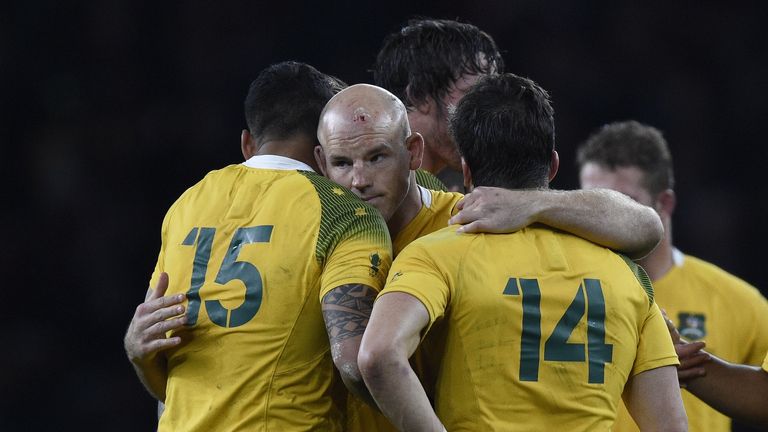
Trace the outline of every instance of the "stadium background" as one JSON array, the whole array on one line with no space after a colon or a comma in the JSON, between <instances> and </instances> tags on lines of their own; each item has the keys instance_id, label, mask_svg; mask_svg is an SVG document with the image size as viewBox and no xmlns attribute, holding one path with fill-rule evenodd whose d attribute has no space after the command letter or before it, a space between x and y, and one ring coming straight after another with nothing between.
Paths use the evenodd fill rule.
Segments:
<instances>
[{"instance_id":1,"label":"stadium background","mask_svg":"<svg viewBox=\"0 0 768 432\"><path fill-rule=\"evenodd\" d=\"M768 64L764 5L735 2L662 2L657 3L540 1L312 2L157 2L119 0L104 2L7 1L0 8L0 134L2 145L2 273L4 278L0 368L0 430L49 430L69 423L80 430L151 431L155 405L141 387L123 353L122 336L136 305L141 301L158 250L161 219L174 198L212 169L241 161L238 136L244 124L241 104L250 81L267 64L288 59L305 61L350 83L373 81L369 69L384 36L415 15L458 19L476 24L496 38L510 72L531 77L551 92L556 110L557 144L563 163L553 187L567 190L577 186L573 149L592 129L606 122L634 118L664 130L674 154L679 203L674 220L674 242L685 251L715 262L764 290L768 282L763 266L768 212L763 185Z\"/></svg>"}]
</instances>

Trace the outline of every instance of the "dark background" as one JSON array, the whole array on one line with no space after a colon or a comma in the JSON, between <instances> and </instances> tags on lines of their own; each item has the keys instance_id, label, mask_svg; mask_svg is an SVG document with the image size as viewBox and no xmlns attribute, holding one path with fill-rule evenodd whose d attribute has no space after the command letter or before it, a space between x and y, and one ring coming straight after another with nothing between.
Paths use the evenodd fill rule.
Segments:
<instances>
[{"instance_id":1,"label":"dark background","mask_svg":"<svg viewBox=\"0 0 768 432\"><path fill-rule=\"evenodd\" d=\"M0 6L0 111L2 227L1 269L4 281L0 343L0 430L48 430L74 424L80 430L152 430L155 404L137 381L122 349L122 337L135 308L143 297L159 246L160 223L167 208L178 195L212 169L241 161L239 134L244 125L241 104L251 80L268 64L290 59L307 62L350 83L373 81L369 70L383 37L415 15L457 19L475 24L494 36L511 72L531 77L551 92L554 102L562 168L553 186L564 190L577 187L573 149L597 126L614 120L636 119L664 130L675 158L678 200L674 230L675 243L684 251L712 261L764 289L768 276L763 270L767 209L763 193L768 57L764 7L757 3L689 2L635 3L571 1L290 2L175 2L118 0L101 2L7 1Z\"/></svg>"}]
</instances>

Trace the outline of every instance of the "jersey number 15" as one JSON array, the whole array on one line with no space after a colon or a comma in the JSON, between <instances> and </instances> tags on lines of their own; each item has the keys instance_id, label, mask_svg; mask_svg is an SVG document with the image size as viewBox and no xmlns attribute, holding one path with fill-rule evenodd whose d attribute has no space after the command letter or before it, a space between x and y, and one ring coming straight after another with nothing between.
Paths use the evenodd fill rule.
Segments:
<instances>
[{"instance_id":1,"label":"jersey number 15","mask_svg":"<svg viewBox=\"0 0 768 432\"><path fill-rule=\"evenodd\" d=\"M245 296L243 304L237 308L230 310L223 306L219 300L211 299L205 301L206 312L213 323L222 327L238 327L250 321L256 314L261 306L263 286L261 274L256 266L250 262L237 260L242 246L253 243L268 243L271 238L273 226L269 225L245 227L237 229L228 248L214 282L222 285L234 280L239 280L245 285ZM191 326L197 323L201 301L199 292L204 283L216 229L209 227L194 227L181 244L187 246L195 246L195 253L190 288L186 294L188 301L187 325Z\"/></svg>"}]
</instances>

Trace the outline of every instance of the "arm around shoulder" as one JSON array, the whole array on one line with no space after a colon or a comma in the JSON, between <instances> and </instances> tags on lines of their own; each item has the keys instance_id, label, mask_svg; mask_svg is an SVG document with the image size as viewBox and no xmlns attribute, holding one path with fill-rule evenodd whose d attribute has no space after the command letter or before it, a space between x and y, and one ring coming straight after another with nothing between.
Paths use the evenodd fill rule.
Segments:
<instances>
[{"instance_id":1,"label":"arm around shoulder","mask_svg":"<svg viewBox=\"0 0 768 432\"><path fill-rule=\"evenodd\" d=\"M663 238L664 230L660 217L653 209L638 203L625 195L615 191L606 189L590 189L592 190L550 191L551 195L543 196L543 207L537 221L572 233L596 243L621 252L633 259L639 259L651 253Z\"/></svg>"}]
</instances>

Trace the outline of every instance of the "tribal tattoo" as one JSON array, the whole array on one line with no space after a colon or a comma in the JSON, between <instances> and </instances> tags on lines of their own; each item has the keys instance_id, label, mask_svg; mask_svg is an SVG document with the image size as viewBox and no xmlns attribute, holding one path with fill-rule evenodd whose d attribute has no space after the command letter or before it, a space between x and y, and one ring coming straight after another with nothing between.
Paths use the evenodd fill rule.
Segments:
<instances>
[{"instance_id":1,"label":"tribal tattoo","mask_svg":"<svg viewBox=\"0 0 768 432\"><path fill-rule=\"evenodd\" d=\"M362 284L351 284L336 287L323 297L322 304L322 311L331 344L337 343L349 338L362 335L367 325L377 293L374 289Z\"/></svg>"}]
</instances>

